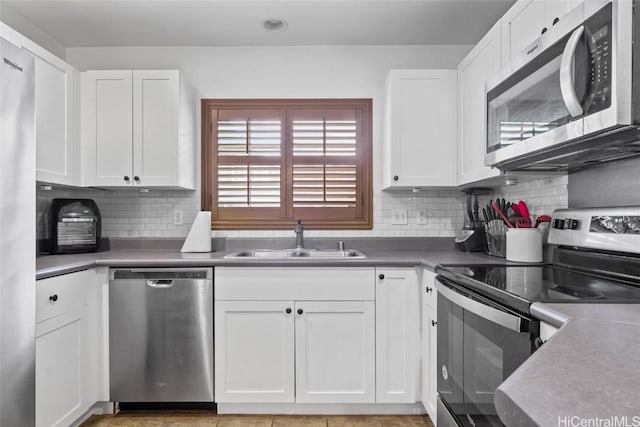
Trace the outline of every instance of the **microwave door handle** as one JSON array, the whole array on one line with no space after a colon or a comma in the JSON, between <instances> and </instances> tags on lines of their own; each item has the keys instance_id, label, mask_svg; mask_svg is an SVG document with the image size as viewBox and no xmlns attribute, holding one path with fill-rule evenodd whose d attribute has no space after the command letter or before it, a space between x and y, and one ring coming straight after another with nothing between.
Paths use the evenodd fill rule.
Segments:
<instances>
[{"instance_id":1,"label":"microwave door handle","mask_svg":"<svg viewBox=\"0 0 640 427\"><path fill-rule=\"evenodd\" d=\"M575 90L574 73L575 55L578 44L584 32L584 26L579 26L572 34L568 40L562 55L559 76L561 93L566 106L572 117L576 117L583 114L583 110L581 102L578 98Z\"/></svg>"},{"instance_id":2,"label":"microwave door handle","mask_svg":"<svg viewBox=\"0 0 640 427\"><path fill-rule=\"evenodd\" d=\"M497 324L508 329L519 333L522 332L521 327L522 319L519 317L478 302L459 293L447 286L441 282L437 281L436 286L439 294L446 298L453 303L466 310L473 313L482 318Z\"/></svg>"}]
</instances>

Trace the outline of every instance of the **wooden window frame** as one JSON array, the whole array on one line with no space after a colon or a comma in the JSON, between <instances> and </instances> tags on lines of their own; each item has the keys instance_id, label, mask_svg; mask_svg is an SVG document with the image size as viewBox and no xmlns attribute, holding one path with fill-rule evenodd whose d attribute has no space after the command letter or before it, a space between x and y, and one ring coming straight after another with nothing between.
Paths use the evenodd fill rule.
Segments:
<instances>
[{"instance_id":1,"label":"wooden window frame","mask_svg":"<svg viewBox=\"0 0 640 427\"><path fill-rule=\"evenodd\" d=\"M306 229L372 229L373 223L372 160L372 99L262 99L258 100L244 99L201 99L202 148L201 205L203 210L210 210L212 214L212 228L225 230L273 229L288 229L294 226L298 218L302 220ZM335 214L318 217L317 212L314 218L306 217L305 211L313 212L314 208L296 208L299 217L294 217L293 209L293 166L294 160L292 143L290 139L292 133L291 124L287 113L287 109L306 110L332 109L353 109L360 115L356 156L349 160L357 167L356 185L357 189L355 215L348 217L337 215L340 208L319 208L323 209L336 209ZM281 208L225 208L225 214L234 213L234 218L220 219L217 203L217 177L218 155L216 142L217 138L214 134L214 113L222 109L279 109L284 111L283 140L281 155ZM260 218L259 209L273 209L280 210L280 218ZM296 156L296 158L306 164L305 158ZM332 160L328 160L325 164L331 164Z\"/></svg>"}]
</instances>

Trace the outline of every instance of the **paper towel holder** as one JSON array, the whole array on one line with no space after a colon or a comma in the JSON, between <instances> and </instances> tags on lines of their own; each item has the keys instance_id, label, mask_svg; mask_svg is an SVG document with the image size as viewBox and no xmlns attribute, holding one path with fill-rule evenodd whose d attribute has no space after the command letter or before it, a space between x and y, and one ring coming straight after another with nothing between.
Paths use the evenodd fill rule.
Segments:
<instances>
[{"instance_id":1,"label":"paper towel holder","mask_svg":"<svg viewBox=\"0 0 640 427\"><path fill-rule=\"evenodd\" d=\"M185 252L202 253L211 252L211 211L199 211L194 221L182 247L181 252Z\"/></svg>"}]
</instances>

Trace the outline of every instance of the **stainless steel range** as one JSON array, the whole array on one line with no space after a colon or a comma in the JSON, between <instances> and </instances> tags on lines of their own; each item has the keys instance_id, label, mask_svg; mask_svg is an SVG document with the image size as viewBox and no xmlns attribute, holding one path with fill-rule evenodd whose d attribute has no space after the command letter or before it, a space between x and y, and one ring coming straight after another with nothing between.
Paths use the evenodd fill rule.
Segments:
<instances>
[{"instance_id":1,"label":"stainless steel range","mask_svg":"<svg viewBox=\"0 0 640 427\"><path fill-rule=\"evenodd\" d=\"M554 212L548 242L553 245L553 262L546 264L487 264L462 267L446 266L437 269L438 309L438 426L502 426L493 402L493 393L500 384L542 344L539 337L539 321L529 314L532 302L553 302L593 304L602 303L640 303L640 207L561 210Z\"/></svg>"}]
</instances>

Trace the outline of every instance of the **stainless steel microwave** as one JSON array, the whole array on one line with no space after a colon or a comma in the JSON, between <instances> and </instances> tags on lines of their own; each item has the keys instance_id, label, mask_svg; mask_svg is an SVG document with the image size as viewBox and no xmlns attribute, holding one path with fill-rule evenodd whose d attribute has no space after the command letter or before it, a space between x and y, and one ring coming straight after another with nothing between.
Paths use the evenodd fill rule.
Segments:
<instances>
[{"instance_id":1,"label":"stainless steel microwave","mask_svg":"<svg viewBox=\"0 0 640 427\"><path fill-rule=\"evenodd\" d=\"M506 170L542 171L553 170L573 170L593 164L640 155L640 0L622 0L606 1L590 0L584 2L528 47L523 53L486 82L487 130L485 163Z\"/></svg>"}]
</instances>

